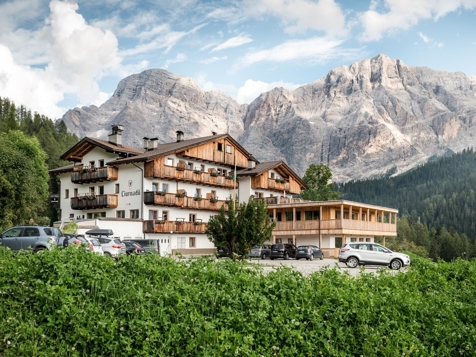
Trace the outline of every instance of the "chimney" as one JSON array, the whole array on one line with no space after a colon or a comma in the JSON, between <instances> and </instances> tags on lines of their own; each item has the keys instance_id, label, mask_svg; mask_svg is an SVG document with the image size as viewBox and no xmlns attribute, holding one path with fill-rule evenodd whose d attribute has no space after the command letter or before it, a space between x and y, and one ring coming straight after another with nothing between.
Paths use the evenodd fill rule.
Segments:
<instances>
[{"instance_id":1,"label":"chimney","mask_svg":"<svg viewBox=\"0 0 476 357\"><path fill-rule=\"evenodd\" d=\"M256 162L252 160L248 160L248 169L254 169L256 166Z\"/></svg>"},{"instance_id":2,"label":"chimney","mask_svg":"<svg viewBox=\"0 0 476 357\"><path fill-rule=\"evenodd\" d=\"M216 136L217 132L213 131L212 130L212 135L215 136Z\"/></svg>"},{"instance_id":3,"label":"chimney","mask_svg":"<svg viewBox=\"0 0 476 357\"><path fill-rule=\"evenodd\" d=\"M124 126L122 125L113 125L112 127L112 131L108 138L110 143L114 144L118 146L122 146L122 131L124 130Z\"/></svg>"},{"instance_id":4,"label":"chimney","mask_svg":"<svg viewBox=\"0 0 476 357\"><path fill-rule=\"evenodd\" d=\"M177 142L185 141L184 140L184 133L181 131L176 131L177 137Z\"/></svg>"},{"instance_id":5,"label":"chimney","mask_svg":"<svg viewBox=\"0 0 476 357\"><path fill-rule=\"evenodd\" d=\"M148 150L153 150L157 148L158 146L158 138L156 137L157 138L153 138L149 139L148 146Z\"/></svg>"},{"instance_id":6,"label":"chimney","mask_svg":"<svg viewBox=\"0 0 476 357\"><path fill-rule=\"evenodd\" d=\"M149 146L149 139L148 137L144 137L143 140L143 148L147 150Z\"/></svg>"}]
</instances>

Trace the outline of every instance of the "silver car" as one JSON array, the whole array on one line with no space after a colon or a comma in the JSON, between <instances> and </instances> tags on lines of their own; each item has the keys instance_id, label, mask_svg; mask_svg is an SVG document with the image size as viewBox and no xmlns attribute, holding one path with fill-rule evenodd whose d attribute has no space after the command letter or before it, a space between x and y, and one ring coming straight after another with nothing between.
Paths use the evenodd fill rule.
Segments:
<instances>
[{"instance_id":1,"label":"silver car","mask_svg":"<svg viewBox=\"0 0 476 357\"><path fill-rule=\"evenodd\" d=\"M125 244L121 242L118 238L111 237L113 234L112 230L108 229L93 229L95 230L90 230L85 233L89 237L97 239L101 246L103 252L105 256L113 257L117 259L121 255L126 253L126 248Z\"/></svg>"},{"instance_id":2,"label":"silver car","mask_svg":"<svg viewBox=\"0 0 476 357\"><path fill-rule=\"evenodd\" d=\"M346 243L340 250L338 258L340 262L346 263L348 267L354 268L360 265L382 265L390 267L391 269L398 270L403 267L410 265L410 257L405 254L394 252L387 248L379 244L366 242L367 243Z\"/></svg>"}]
</instances>

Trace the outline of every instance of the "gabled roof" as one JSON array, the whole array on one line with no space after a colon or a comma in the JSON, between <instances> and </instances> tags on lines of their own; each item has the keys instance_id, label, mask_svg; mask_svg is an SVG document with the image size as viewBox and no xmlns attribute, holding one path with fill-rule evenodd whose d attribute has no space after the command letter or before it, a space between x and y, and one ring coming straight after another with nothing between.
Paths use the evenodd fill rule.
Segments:
<instances>
[{"instance_id":1,"label":"gabled roof","mask_svg":"<svg viewBox=\"0 0 476 357\"><path fill-rule=\"evenodd\" d=\"M272 169L273 169L279 173L284 176L292 176L299 184L305 188L307 188L307 186L304 182L287 164L282 161L273 161L269 162L265 162L257 164L255 168L250 168L237 171L237 177L244 176L257 176Z\"/></svg>"},{"instance_id":2,"label":"gabled roof","mask_svg":"<svg viewBox=\"0 0 476 357\"><path fill-rule=\"evenodd\" d=\"M116 153L120 155L137 155L143 153L145 149L122 145L120 146L110 142L101 139L86 137L81 140L64 154L61 157L62 160L79 162L88 153L96 147L99 147L109 152Z\"/></svg>"},{"instance_id":3,"label":"gabled roof","mask_svg":"<svg viewBox=\"0 0 476 357\"><path fill-rule=\"evenodd\" d=\"M148 161L163 156L184 151L187 149L201 145L211 141L215 141L221 139L226 138L231 141L238 150L246 156L255 161L259 162L235 140L228 134L222 134L220 135L215 135L185 140L178 142L159 144L156 149L146 151L138 155L131 157L118 159L107 163L109 165L127 164L130 163Z\"/></svg>"},{"instance_id":4,"label":"gabled roof","mask_svg":"<svg viewBox=\"0 0 476 357\"><path fill-rule=\"evenodd\" d=\"M51 174L59 174L67 172L72 172L74 168L75 164L71 165L55 168L48 171Z\"/></svg>"}]
</instances>

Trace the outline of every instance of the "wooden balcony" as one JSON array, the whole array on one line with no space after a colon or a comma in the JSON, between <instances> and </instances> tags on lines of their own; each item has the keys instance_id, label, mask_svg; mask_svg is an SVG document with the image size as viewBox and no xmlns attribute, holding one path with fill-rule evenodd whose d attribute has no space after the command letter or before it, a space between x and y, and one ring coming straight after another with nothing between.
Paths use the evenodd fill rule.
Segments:
<instances>
[{"instance_id":1,"label":"wooden balcony","mask_svg":"<svg viewBox=\"0 0 476 357\"><path fill-rule=\"evenodd\" d=\"M71 208L74 210L83 210L103 208L117 208L118 204L118 194L108 194L104 195L86 196L71 197Z\"/></svg>"},{"instance_id":2,"label":"wooden balcony","mask_svg":"<svg viewBox=\"0 0 476 357\"><path fill-rule=\"evenodd\" d=\"M219 211L223 205L227 211L228 210L227 201L223 200L212 200L207 198L203 198L199 200L193 197L176 197L176 193L162 193L157 191L149 192L144 192L144 204L149 205L169 206L173 206L185 209L202 210L215 211Z\"/></svg>"},{"instance_id":3,"label":"wooden balcony","mask_svg":"<svg viewBox=\"0 0 476 357\"><path fill-rule=\"evenodd\" d=\"M268 205L273 204L285 204L294 203L309 202L311 201L303 200L298 198L286 197L280 197L276 196L274 197L254 198L254 201L265 201Z\"/></svg>"},{"instance_id":4,"label":"wooden balcony","mask_svg":"<svg viewBox=\"0 0 476 357\"><path fill-rule=\"evenodd\" d=\"M182 222L172 221L150 220L145 220L143 223L143 232L146 233L194 233L201 234L205 233L206 228L207 224L200 222Z\"/></svg>"},{"instance_id":5,"label":"wooden balcony","mask_svg":"<svg viewBox=\"0 0 476 357\"><path fill-rule=\"evenodd\" d=\"M268 187L266 188L263 187L263 189L265 189L277 191L285 191L289 192L290 190L290 186L289 182L278 182L274 179L268 178Z\"/></svg>"},{"instance_id":6,"label":"wooden balcony","mask_svg":"<svg viewBox=\"0 0 476 357\"><path fill-rule=\"evenodd\" d=\"M88 183L100 182L105 181L113 181L118 179L118 167L101 167L99 168L84 168L80 170L71 173L71 182L79 184Z\"/></svg>"},{"instance_id":7,"label":"wooden balcony","mask_svg":"<svg viewBox=\"0 0 476 357\"><path fill-rule=\"evenodd\" d=\"M175 167L169 166L164 166L160 173L154 172L154 178L158 178L174 180L184 182L195 183L203 185L216 186L232 189L238 187L238 183L234 182L232 178L228 178L224 176L213 176L207 172L201 172L197 174L195 170L187 169L179 170Z\"/></svg>"},{"instance_id":8,"label":"wooden balcony","mask_svg":"<svg viewBox=\"0 0 476 357\"><path fill-rule=\"evenodd\" d=\"M396 235L396 224L388 223L342 219L333 219L329 220L309 220L276 222L275 232L294 232L294 234L312 234L319 231L319 224L321 223L320 229L322 234L353 234L384 235Z\"/></svg>"}]
</instances>

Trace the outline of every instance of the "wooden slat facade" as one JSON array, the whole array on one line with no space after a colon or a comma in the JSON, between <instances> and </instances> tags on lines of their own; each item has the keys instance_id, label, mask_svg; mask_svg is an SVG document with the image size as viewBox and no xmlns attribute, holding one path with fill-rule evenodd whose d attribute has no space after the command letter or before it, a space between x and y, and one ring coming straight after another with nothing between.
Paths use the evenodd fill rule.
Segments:
<instances>
[{"instance_id":1,"label":"wooden slat facade","mask_svg":"<svg viewBox=\"0 0 476 357\"><path fill-rule=\"evenodd\" d=\"M113 181L118 179L118 167L102 167L96 168L83 169L71 172L71 182L79 184L88 183L100 182L105 181Z\"/></svg>"},{"instance_id":2,"label":"wooden slat facade","mask_svg":"<svg viewBox=\"0 0 476 357\"><path fill-rule=\"evenodd\" d=\"M251 184L251 188L254 189L272 190L278 192L285 192L289 194L299 194L302 188L296 180L292 177L288 177L284 183L278 182L275 179L269 178L269 171L262 172L263 173L252 178Z\"/></svg>"},{"instance_id":3,"label":"wooden slat facade","mask_svg":"<svg viewBox=\"0 0 476 357\"><path fill-rule=\"evenodd\" d=\"M207 224L200 222L180 222L172 221L150 220L144 220L143 223L143 233L168 233L166 234L174 233L194 233L201 234L205 233L206 228Z\"/></svg>"},{"instance_id":4,"label":"wooden slat facade","mask_svg":"<svg viewBox=\"0 0 476 357\"><path fill-rule=\"evenodd\" d=\"M105 194L103 195L95 195L92 199L87 196L73 197L71 199L71 208L74 210L83 210L103 208L117 208L118 204L118 194Z\"/></svg>"},{"instance_id":5,"label":"wooden slat facade","mask_svg":"<svg viewBox=\"0 0 476 357\"><path fill-rule=\"evenodd\" d=\"M144 204L148 205L169 206L173 206L184 209L202 210L215 211L219 211L223 205L227 211L228 207L225 200L210 200L210 198L202 198L201 200L197 200L193 197L177 197L175 193L168 193L162 194L152 191L144 192Z\"/></svg>"}]
</instances>

